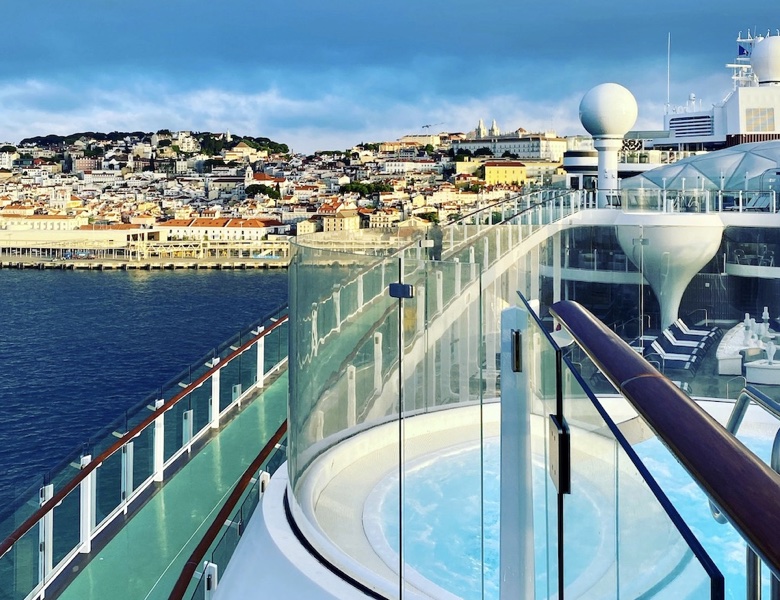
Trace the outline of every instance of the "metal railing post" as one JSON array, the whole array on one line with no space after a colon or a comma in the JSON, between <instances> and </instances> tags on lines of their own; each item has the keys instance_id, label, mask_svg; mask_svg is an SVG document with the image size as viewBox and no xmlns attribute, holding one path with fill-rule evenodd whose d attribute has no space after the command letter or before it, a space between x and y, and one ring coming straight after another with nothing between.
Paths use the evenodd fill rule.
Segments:
<instances>
[{"instance_id":1,"label":"metal railing post","mask_svg":"<svg viewBox=\"0 0 780 600\"><path fill-rule=\"evenodd\" d=\"M210 426L213 430L219 427L220 403L220 394L221 386L220 381L221 369L217 369L212 375L211 380L211 391L209 409L209 418ZM212 365L217 366L220 361L220 357L216 356L212 360Z\"/></svg>"},{"instance_id":2,"label":"metal railing post","mask_svg":"<svg viewBox=\"0 0 780 600\"><path fill-rule=\"evenodd\" d=\"M133 442L128 442L122 447L121 462L121 500L124 504L124 511L127 512L127 500L132 493L133 489L134 469L134 447Z\"/></svg>"},{"instance_id":3,"label":"metal railing post","mask_svg":"<svg viewBox=\"0 0 780 600\"><path fill-rule=\"evenodd\" d=\"M39 582L44 582L53 569L53 512L49 511L40 521L39 532L39 557L38 568L39 566L38 578ZM53 497L53 493L54 487L52 483L44 486L40 489L39 503L40 507Z\"/></svg>"},{"instance_id":4,"label":"metal railing post","mask_svg":"<svg viewBox=\"0 0 780 600\"><path fill-rule=\"evenodd\" d=\"M95 498L94 479L95 473L94 471L84 478L80 484L80 491L79 534L80 543L79 550L80 553L91 553L91 534L94 527L95 517L95 509L94 502ZM81 456L80 465L82 469L88 465L91 461L91 455Z\"/></svg>"},{"instance_id":5,"label":"metal railing post","mask_svg":"<svg viewBox=\"0 0 780 600\"><path fill-rule=\"evenodd\" d=\"M257 380L256 384L259 389L264 388L265 380L265 336L258 339L256 346L257 350L256 355L256 366ZM259 331L262 332L264 328L262 326Z\"/></svg>"},{"instance_id":6,"label":"metal railing post","mask_svg":"<svg viewBox=\"0 0 780 600\"><path fill-rule=\"evenodd\" d=\"M165 424L164 421L165 417L165 413L161 413L154 421L153 461L154 482L163 482L164 460ZM154 406L155 410L161 408L164 403L164 399L157 399Z\"/></svg>"}]
</instances>

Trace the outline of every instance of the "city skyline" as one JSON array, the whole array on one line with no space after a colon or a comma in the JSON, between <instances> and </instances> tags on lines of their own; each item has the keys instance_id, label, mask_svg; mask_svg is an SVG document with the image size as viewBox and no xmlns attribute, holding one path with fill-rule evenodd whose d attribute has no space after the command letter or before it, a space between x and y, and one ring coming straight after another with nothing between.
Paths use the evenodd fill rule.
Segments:
<instances>
[{"instance_id":1,"label":"city skyline","mask_svg":"<svg viewBox=\"0 0 780 600\"><path fill-rule=\"evenodd\" d=\"M182 129L200 131L230 131L271 138L299 152L346 148L358 143L396 139L406 134L472 130L480 118L497 121L503 132L521 127L531 131L553 129L563 135L584 133L577 116L581 95L598 83L612 80L628 87L639 101L638 129L660 129L667 92L667 34L672 38L670 100L676 106L694 92L705 106L722 101L732 85L724 65L735 57L737 32L763 34L780 26L770 5L751 0L737 7L719 0L703 8L665 0L654 3L651 15L644 6L613 3L583 3L572 0L551 4L475 6L464 1L362 5L337 0L324 4L301 0L271 8L242 0L218 8L201 0L125 5L87 0L67 5L47 0L31 5L11 0L4 7L5 30L0 47L0 141L17 142L26 137L87 131Z\"/></svg>"}]
</instances>

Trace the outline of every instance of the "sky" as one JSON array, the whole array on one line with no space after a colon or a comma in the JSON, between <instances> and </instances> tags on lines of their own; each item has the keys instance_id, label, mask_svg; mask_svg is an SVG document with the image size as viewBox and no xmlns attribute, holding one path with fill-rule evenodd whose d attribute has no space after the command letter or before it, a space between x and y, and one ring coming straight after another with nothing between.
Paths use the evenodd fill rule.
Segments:
<instances>
[{"instance_id":1,"label":"sky","mask_svg":"<svg viewBox=\"0 0 780 600\"><path fill-rule=\"evenodd\" d=\"M691 92L706 106L720 102L731 89L730 72L723 66L737 56L736 34L780 29L777 6L765 0L691 2L656 0L652 3L620 0L559 0L555 2L435 0L287 0L277 3L242 0L35 1L3 0L0 10L0 142L18 143L23 137L91 131L181 130L218 131L265 137L287 144L296 152L349 148L357 143L397 139L406 134L473 130L481 117L488 128L494 118L501 130L556 131L561 135L585 133L577 118L580 99L592 86L612 80L629 88L639 103L638 129L661 129L667 94L667 38L671 34L670 98L673 105L683 104Z\"/></svg>"}]
</instances>

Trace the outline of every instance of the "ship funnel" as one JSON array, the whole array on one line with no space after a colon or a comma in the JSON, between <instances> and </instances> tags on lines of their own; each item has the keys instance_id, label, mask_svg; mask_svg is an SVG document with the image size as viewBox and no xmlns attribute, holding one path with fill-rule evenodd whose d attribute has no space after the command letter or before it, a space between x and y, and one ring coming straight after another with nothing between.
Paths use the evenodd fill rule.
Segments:
<instances>
[{"instance_id":1,"label":"ship funnel","mask_svg":"<svg viewBox=\"0 0 780 600\"><path fill-rule=\"evenodd\" d=\"M659 301L661 314L661 327L666 328L677 319L682 296L691 280L715 255L720 246L724 225L717 215L700 214L690 215L657 215L633 213L622 213L615 222L618 241L625 254L643 274Z\"/></svg>"}]
</instances>

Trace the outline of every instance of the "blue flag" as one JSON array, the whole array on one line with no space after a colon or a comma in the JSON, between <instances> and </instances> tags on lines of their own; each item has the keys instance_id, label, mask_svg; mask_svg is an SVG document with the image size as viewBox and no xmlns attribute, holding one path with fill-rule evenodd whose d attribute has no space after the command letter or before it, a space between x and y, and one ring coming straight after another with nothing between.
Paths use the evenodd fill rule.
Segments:
<instances>
[{"instance_id":1,"label":"blue flag","mask_svg":"<svg viewBox=\"0 0 780 600\"><path fill-rule=\"evenodd\" d=\"M738 46L738 56L742 57L743 56L748 56L749 54L749 50L742 45L740 43Z\"/></svg>"}]
</instances>

